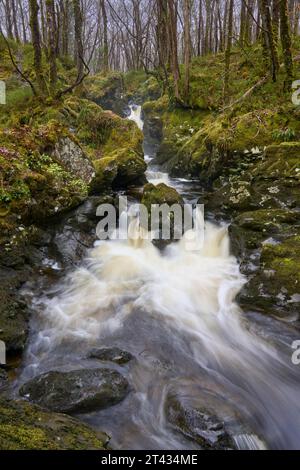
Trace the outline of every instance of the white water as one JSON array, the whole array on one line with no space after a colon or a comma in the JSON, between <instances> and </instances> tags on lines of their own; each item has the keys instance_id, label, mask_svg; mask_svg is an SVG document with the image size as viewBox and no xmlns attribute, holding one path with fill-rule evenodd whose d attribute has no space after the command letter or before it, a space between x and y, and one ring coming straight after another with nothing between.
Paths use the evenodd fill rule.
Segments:
<instances>
[{"instance_id":1,"label":"white water","mask_svg":"<svg viewBox=\"0 0 300 470\"><path fill-rule=\"evenodd\" d=\"M146 174L147 180L154 185L158 185L162 183L167 184L165 185L170 185L170 180L168 174L166 173L155 170L149 168ZM143 131L144 123L142 117L142 106L130 105L130 114L128 118L136 123L139 129ZM146 163L151 163L151 159L145 156Z\"/></svg>"},{"instance_id":2,"label":"white water","mask_svg":"<svg viewBox=\"0 0 300 470\"><path fill-rule=\"evenodd\" d=\"M166 394L169 389L184 390L184 394L205 402L208 391L224 406L228 406L257 435L272 448L299 448L300 418L299 384L289 358L247 329L240 310L234 300L245 281L241 275L236 259L230 255L229 238L226 228L207 224L204 247L196 252L187 252L185 238L161 252L148 241L136 240L102 242L92 250L86 263L72 273L51 299L39 299L35 305L39 314L39 331L31 340L24 377L32 376L44 369L57 367L57 362L64 362L62 351L74 350L87 351L93 346L100 345L107 339L117 337L135 353L141 355L131 377L135 394L133 410L124 409L123 415L119 408L116 426L110 425L117 432L122 418L129 431L129 436L115 439L120 446L129 448L147 446L166 448L179 448L180 442L167 430L163 409ZM263 447L256 436L239 432L234 441L242 448ZM172 364L172 374L152 364L155 357ZM140 111L133 110L134 120L140 124ZM110 420L112 411L108 410L103 419ZM229 419L227 411L223 419ZM128 329L131 322L135 326Z\"/></svg>"}]
</instances>

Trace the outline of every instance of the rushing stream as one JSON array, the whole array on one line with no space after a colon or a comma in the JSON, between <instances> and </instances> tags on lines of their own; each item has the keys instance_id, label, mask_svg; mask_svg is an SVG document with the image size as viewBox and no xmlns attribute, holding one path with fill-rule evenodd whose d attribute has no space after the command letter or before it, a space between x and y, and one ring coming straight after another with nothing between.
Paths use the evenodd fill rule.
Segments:
<instances>
[{"instance_id":1,"label":"rushing stream","mask_svg":"<svg viewBox=\"0 0 300 470\"><path fill-rule=\"evenodd\" d=\"M185 238L160 251L149 241L117 241L97 242L85 261L45 294L36 296L33 301L36 314L32 323L31 338L18 384L48 370L69 370L88 367L99 367L99 362L85 359L87 353L92 347L115 346L133 354L136 359L124 367L113 366L127 377L133 390L121 404L107 409L79 417L112 436L111 447L122 449L197 449L197 444L171 429L166 418L165 405L168 396L175 395L190 407L204 409L214 413L223 421L239 448L300 448L300 416L299 379L291 361L289 327L272 320L244 314L234 301L245 280L240 273L237 260L230 255L229 239L226 227L207 223L204 247L198 252L185 251ZM153 165L150 157L145 156L149 164L147 179L155 184L164 182L174 187L189 201L197 201L203 191L195 182L171 178ZM132 107L130 116L142 130L141 107Z\"/></svg>"}]
</instances>

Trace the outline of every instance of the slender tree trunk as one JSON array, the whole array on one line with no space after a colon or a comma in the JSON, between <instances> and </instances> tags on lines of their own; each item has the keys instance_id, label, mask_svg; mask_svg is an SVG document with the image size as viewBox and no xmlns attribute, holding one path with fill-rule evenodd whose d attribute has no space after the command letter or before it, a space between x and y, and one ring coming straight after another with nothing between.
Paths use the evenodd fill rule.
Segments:
<instances>
[{"instance_id":1,"label":"slender tree trunk","mask_svg":"<svg viewBox=\"0 0 300 470\"><path fill-rule=\"evenodd\" d=\"M187 103L189 98L190 84L190 71L191 49L190 27L191 19L191 5L190 0L184 0L184 55L185 73L184 94L185 100Z\"/></svg>"},{"instance_id":2,"label":"slender tree trunk","mask_svg":"<svg viewBox=\"0 0 300 470\"><path fill-rule=\"evenodd\" d=\"M291 89L293 78L293 62L291 48L291 40L289 19L288 12L288 4L287 0L280 0L280 11L281 33L281 40L283 52L285 68L286 75L285 86L286 91L290 91Z\"/></svg>"},{"instance_id":3,"label":"slender tree trunk","mask_svg":"<svg viewBox=\"0 0 300 470\"><path fill-rule=\"evenodd\" d=\"M78 75L81 78L83 75L83 57L84 53L83 48L82 34L83 20L81 8L80 4L80 0L73 0L74 17L75 23L75 49L76 49L75 53L77 65Z\"/></svg>"},{"instance_id":4,"label":"slender tree trunk","mask_svg":"<svg viewBox=\"0 0 300 470\"><path fill-rule=\"evenodd\" d=\"M62 22L62 55L64 56L68 56L69 52L69 29L70 21L69 17L70 13L70 1L68 0L61 0Z\"/></svg>"},{"instance_id":5,"label":"slender tree trunk","mask_svg":"<svg viewBox=\"0 0 300 470\"><path fill-rule=\"evenodd\" d=\"M203 0L199 0L199 8L198 21L197 40L197 55L200 56L201 56L202 52L202 46L203 26Z\"/></svg>"},{"instance_id":6,"label":"slender tree trunk","mask_svg":"<svg viewBox=\"0 0 300 470\"><path fill-rule=\"evenodd\" d=\"M20 43L20 38L18 29L17 18L17 10L15 0L11 0L12 16L13 20L14 32L15 38L18 43Z\"/></svg>"},{"instance_id":7,"label":"slender tree trunk","mask_svg":"<svg viewBox=\"0 0 300 470\"><path fill-rule=\"evenodd\" d=\"M21 19L22 29L23 41L26 45L27 41L27 35L25 22L25 18L23 6L21 0L18 0L18 5L20 13Z\"/></svg>"},{"instance_id":8,"label":"slender tree trunk","mask_svg":"<svg viewBox=\"0 0 300 470\"><path fill-rule=\"evenodd\" d=\"M52 94L56 93L55 92L57 81L57 75L56 52L56 33L55 28L56 24L55 17L55 7L54 0L46 0L46 15L48 34L47 33L48 39L48 52L50 71L50 86Z\"/></svg>"},{"instance_id":9,"label":"slender tree trunk","mask_svg":"<svg viewBox=\"0 0 300 470\"><path fill-rule=\"evenodd\" d=\"M279 62L278 53L274 39L273 25L272 21L270 0L260 0L260 7L261 11L262 23L264 31L264 41L265 53L269 52L269 54L271 65L271 70L273 81L277 81L277 76L279 69Z\"/></svg>"},{"instance_id":10,"label":"slender tree trunk","mask_svg":"<svg viewBox=\"0 0 300 470\"><path fill-rule=\"evenodd\" d=\"M230 73L231 51L232 47L233 25L234 0L229 0L228 19L228 30L227 43L225 53L225 70L224 85L224 89L223 96L224 104L228 104L227 103L229 99L229 87Z\"/></svg>"},{"instance_id":11,"label":"slender tree trunk","mask_svg":"<svg viewBox=\"0 0 300 470\"><path fill-rule=\"evenodd\" d=\"M252 43L253 33L253 19L255 3L255 0L248 0L247 5L248 7L246 12L245 27L245 39L248 45Z\"/></svg>"},{"instance_id":12,"label":"slender tree trunk","mask_svg":"<svg viewBox=\"0 0 300 470\"><path fill-rule=\"evenodd\" d=\"M5 4L4 2L5 8L6 24L7 34L9 39L13 39L13 32L12 21L10 4L9 0L5 0Z\"/></svg>"},{"instance_id":13,"label":"slender tree trunk","mask_svg":"<svg viewBox=\"0 0 300 470\"><path fill-rule=\"evenodd\" d=\"M42 60L42 52L40 38L40 34L38 16L39 8L37 0L29 0L30 14L30 25L32 38L32 42L34 51L34 68L39 89L42 95L46 93L46 84L43 73Z\"/></svg>"},{"instance_id":14,"label":"slender tree trunk","mask_svg":"<svg viewBox=\"0 0 300 470\"><path fill-rule=\"evenodd\" d=\"M180 101L179 85L180 75L178 57L178 49L177 26L177 9L174 0L168 0L169 14L169 28L171 51L171 63L173 75L174 85L174 93L176 101Z\"/></svg>"},{"instance_id":15,"label":"slender tree trunk","mask_svg":"<svg viewBox=\"0 0 300 470\"><path fill-rule=\"evenodd\" d=\"M109 70L109 56L108 35L108 27L107 14L105 4L105 0L100 0L100 5L102 14L103 28L103 70L106 74Z\"/></svg>"},{"instance_id":16,"label":"slender tree trunk","mask_svg":"<svg viewBox=\"0 0 300 470\"><path fill-rule=\"evenodd\" d=\"M247 13L246 8L246 1L248 0L241 0L241 4L240 23L240 38L239 40L242 47L244 46L245 39L246 21L246 17Z\"/></svg>"}]
</instances>

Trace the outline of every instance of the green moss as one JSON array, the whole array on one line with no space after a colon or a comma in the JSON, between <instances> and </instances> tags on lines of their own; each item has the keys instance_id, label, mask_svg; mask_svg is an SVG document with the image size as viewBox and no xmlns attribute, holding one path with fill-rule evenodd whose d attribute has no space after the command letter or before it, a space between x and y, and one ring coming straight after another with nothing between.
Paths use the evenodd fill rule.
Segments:
<instances>
[{"instance_id":1,"label":"green moss","mask_svg":"<svg viewBox=\"0 0 300 470\"><path fill-rule=\"evenodd\" d=\"M103 449L108 437L98 434L90 428L77 420L61 414L53 413L49 413L39 408L28 403L19 401L15 402L2 399L0 402L0 449L5 450L90 450Z\"/></svg>"},{"instance_id":2,"label":"green moss","mask_svg":"<svg viewBox=\"0 0 300 470\"><path fill-rule=\"evenodd\" d=\"M299 268L300 264L300 236L296 236L288 239L281 243L274 245L270 245L266 244L263 248L262 252L261 261L265 270L274 271L274 275L272 277L273 285L269 285L270 292L275 294L284 288L284 292L291 296L295 294L300 294L300 272Z\"/></svg>"},{"instance_id":3,"label":"green moss","mask_svg":"<svg viewBox=\"0 0 300 470\"><path fill-rule=\"evenodd\" d=\"M156 186L152 184L147 184L144 189L142 200L142 204L146 206L149 212L151 210L151 206L156 204L161 205L166 203L171 206L174 204L178 204L183 205L183 199L175 189L170 187L163 183Z\"/></svg>"}]
</instances>

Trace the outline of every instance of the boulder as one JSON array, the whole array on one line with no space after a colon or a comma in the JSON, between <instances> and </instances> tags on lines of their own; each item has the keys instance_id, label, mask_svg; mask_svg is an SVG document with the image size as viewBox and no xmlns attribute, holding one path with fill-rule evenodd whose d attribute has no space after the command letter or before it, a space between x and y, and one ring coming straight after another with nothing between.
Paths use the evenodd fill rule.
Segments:
<instances>
[{"instance_id":1,"label":"boulder","mask_svg":"<svg viewBox=\"0 0 300 470\"><path fill-rule=\"evenodd\" d=\"M6 387L8 382L8 375L6 371L0 367L0 391Z\"/></svg>"},{"instance_id":2,"label":"boulder","mask_svg":"<svg viewBox=\"0 0 300 470\"><path fill-rule=\"evenodd\" d=\"M249 282L244 288L239 297L240 303L244 306L252 309L256 308L265 313L269 313L279 317L285 317L291 314L293 319L299 319L300 301L300 236L297 235L278 242L266 243L262 246L259 268L251 277Z\"/></svg>"},{"instance_id":3,"label":"boulder","mask_svg":"<svg viewBox=\"0 0 300 470\"><path fill-rule=\"evenodd\" d=\"M175 396L169 395L167 398L165 406L165 413L167 421L171 428L184 436L184 437L197 443L201 449L210 450L225 450L234 449L235 447L232 439L226 430L224 423L215 416L211 414L206 410L192 408L182 400Z\"/></svg>"},{"instance_id":4,"label":"boulder","mask_svg":"<svg viewBox=\"0 0 300 470\"><path fill-rule=\"evenodd\" d=\"M6 350L7 353L22 351L24 349L28 333L28 328L29 310L25 302L20 298L19 289L22 284L28 275L28 270L18 271L10 267L5 267L0 265L0 279L1 283L0 292L0 340L5 342ZM23 258L16 257L17 249L16 253L12 253L12 259L9 258L9 253L6 253L6 257L1 257L3 262L9 263L10 260L12 264L21 262L25 262Z\"/></svg>"},{"instance_id":5,"label":"boulder","mask_svg":"<svg viewBox=\"0 0 300 470\"><path fill-rule=\"evenodd\" d=\"M53 150L51 154L54 160L64 167L69 172L82 180L87 184L89 184L95 175L95 170L90 160L85 154L81 148L81 147L68 137L64 137L59 139L55 145Z\"/></svg>"},{"instance_id":6,"label":"boulder","mask_svg":"<svg viewBox=\"0 0 300 470\"><path fill-rule=\"evenodd\" d=\"M105 157L97 160L95 162L96 175L92 183L92 192L97 193L112 187L115 189L120 188L125 188L130 185L139 184L143 184L145 181L145 174L147 167L146 163L142 157L132 150L128 149L113 151L109 157Z\"/></svg>"},{"instance_id":7,"label":"boulder","mask_svg":"<svg viewBox=\"0 0 300 470\"><path fill-rule=\"evenodd\" d=\"M87 369L68 372L52 371L39 376L33 379L21 387L20 391L20 395L37 404L47 409L54 411L70 413L75 412L86 412L94 410L104 409L117 404L125 398L129 392L129 385L127 381L121 374L116 371L108 369Z\"/></svg>"},{"instance_id":8,"label":"boulder","mask_svg":"<svg viewBox=\"0 0 300 470\"><path fill-rule=\"evenodd\" d=\"M104 362L111 362L119 364L119 365L126 364L132 360L133 358L132 354L129 353L118 348L104 348L100 349L94 349L89 353L88 357L92 359L97 359Z\"/></svg>"},{"instance_id":9,"label":"boulder","mask_svg":"<svg viewBox=\"0 0 300 470\"><path fill-rule=\"evenodd\" d=\"M46 411L25 401L13 401L5 399L0 399L0 450L104 450L109 438L103 433L97 432L88 426L75 419L65 415Z\"/></svg>"},{"instance_id":10,"label":"boulder","mask_svg":"<svg viewBox=\"0 0 300 470\"><path fill-rule=\"evenodd\" d=\"M150 184L145 185L142 199L142 203L146 206L149 211L151 210L151 205L157 204L159 205L166 204L170 205L177 204L183 205L183 199L181 195L175 189L170 187L163 183L156 185Z\"/></svg>"}]
</instances>

